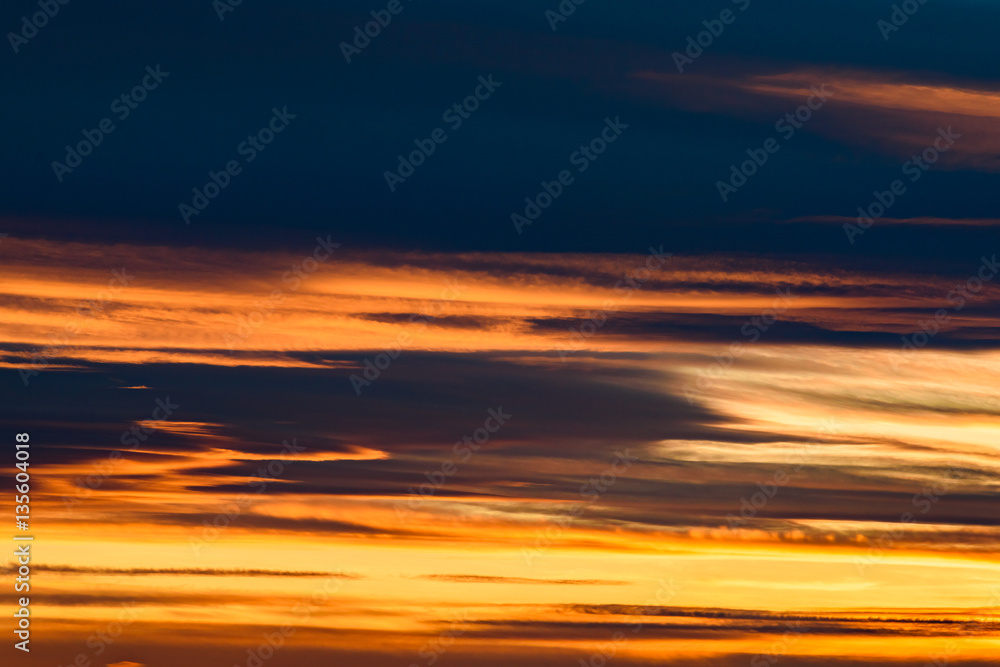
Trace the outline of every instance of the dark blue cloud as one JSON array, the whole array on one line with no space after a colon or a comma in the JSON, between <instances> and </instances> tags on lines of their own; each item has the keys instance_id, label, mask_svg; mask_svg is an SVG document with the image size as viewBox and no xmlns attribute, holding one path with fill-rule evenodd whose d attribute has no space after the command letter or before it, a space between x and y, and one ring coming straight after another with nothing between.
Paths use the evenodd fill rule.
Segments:
<instances>
[{"instance_id":1,"label":"dark blue cloud","mask_svg":"<svg viewBox=\"0 0 1000 667\"><path fill-rule=\"evenodd\" d=\"M731 2L584 4L553 32L543 12L559 3L404 3L404 10L348 65L339 47L380 3L299 1L274 7L242 3L221 22L209 2L141 8L122 2L64 6L17 54L8 51L2 81L13 103L2 111L7 158L0 167L0 214L73 219L67 236L120 236L182 244L272 244L288 230L333 232L346 243L457 249L631 251L670 230L680 250L807 251L833 247L840 254L963 253L981 243L983 232L897 228L873 231L860 249L844 247L837 228L775 226L774 220L802 215L848 215L898 166L888 157L807 133L799 137L735 201L722 205L713 185L737 155L766 136L770 126L756 118L698 113L635 94L628 76L643 69L670 71L672 53ZM706 73L735 62L746 73L830 66L910 72L914 77L992 83L996 47L988 31L1000 10L989 3L939 2L926 4L886 43L875 25L892 7L866 2L753 2L688 71ZM936 172L893 215L991 216L995 177L987 174ZM516 235L508 218L566 165L573 150L597 135L606 116L620 116L631 127L525 234ZM503 86L393 194L382 176L418 140L443 126L442 112L472 92L478 76L493 73ZM189 225L184 225L177 207L237 154L239 144L266 124L273 108L286 106L298 118ZM58 183L50 163L110 113L110 102L140 82L146 66L159 64L171 75L71 173ZM0 24L13 29L35 5L21 1L4 7ZM737 222L755 216L752 228Z\"/></svg>"}]
</instances>

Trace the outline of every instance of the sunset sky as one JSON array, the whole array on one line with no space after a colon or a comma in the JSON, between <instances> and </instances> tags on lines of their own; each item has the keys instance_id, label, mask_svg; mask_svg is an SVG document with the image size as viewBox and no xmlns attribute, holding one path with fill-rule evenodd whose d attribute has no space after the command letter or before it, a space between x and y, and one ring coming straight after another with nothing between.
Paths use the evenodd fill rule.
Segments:
<instances>
[{"instance_id":1,"label":"sunset sky","mask_svg":"<svg viewBox=\"0 0 1000 667\"><path fill-rule=\"evenodd\" d=\"M166 667L669 665L678 667L987 666L1000 661L1000 455L1000 282L998 5L980 0L874 3L869 0L664 2L324 2L65 5L35 28L39 4L17 1L0 12L8 37L0 192L0 369L7 457L0 470L14 537L14 434L31 434L31 652L3 647L4 665ZM1 600L12 619L17 558L6 556Z\"/></svg>"}]
</instances>

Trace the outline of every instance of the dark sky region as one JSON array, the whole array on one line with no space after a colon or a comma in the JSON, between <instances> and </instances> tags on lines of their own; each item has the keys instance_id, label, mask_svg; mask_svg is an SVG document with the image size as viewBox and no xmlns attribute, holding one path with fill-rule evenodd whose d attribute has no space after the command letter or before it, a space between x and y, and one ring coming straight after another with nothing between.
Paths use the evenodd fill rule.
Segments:
<instances>
[{"instance_id":1,"label":"dark sky region","mask_svg":"<svg viewBox=\"0 0 1000 667\"><path fill-rule=\"evenodd\" d=\"M911 145L885 148L892 121L836 97L726 204L715 189L733 163L774 135L774 122L802 102L791 99L754 104L753 96L734 97L695 83L695 77L712 77L723 84L746 77L801 69L816 74L808 83L835 83L848 71L873 80L989 89L996 53L990 30L1000 8L989 2L946 0L926 3L887 43L875 22L891 15L891 6L866 1L804 2L755 0L745 13L734 3L586 2L553 32L542 3L402 2L403 11L348 65L340 47L375 7L363 2L292 2L276 7L245 1L220 20L208 2L148 6L104 1L96 12L69 3L3 67L3 84L12 102L0 112L7 131L0 198L6 216L25 218L24 230L38 229L31 220L89 219L62 232L81 239L141 238L155 243L269 247L323 231L355 246L460 250L637 252L655 235L682 252L821 253L843 255L844 261L964 258L987 242L991 228L966 229L960 236L940 227L881 225L852 247L837 224L784 221L807 216L851 216L896 177ZM994 213L995 157L985 154L976 167L960 161L929 173L892 209L892 217L990 218ZM630 127L525 234L515 234L509 217L568 165L569 155L598 134L606 116L620 116ZM179 223L178 205L234 157L239 143L266 124L274 107L287 107L297 118L189 227ZM442 112L474 92L478 76L491 74L503 85L390 197L383 173L442 123ZM141 81L146 66L159 64L170 76L73 172L57 183L50 164L110 113L109 103ZM681 75L670 57L728 6L739 16ZM15 26L31 6L12 2L3 8L2 26ZM930 118L923 132L931 142L937 127Z\"/></svg>"}]
</instances>

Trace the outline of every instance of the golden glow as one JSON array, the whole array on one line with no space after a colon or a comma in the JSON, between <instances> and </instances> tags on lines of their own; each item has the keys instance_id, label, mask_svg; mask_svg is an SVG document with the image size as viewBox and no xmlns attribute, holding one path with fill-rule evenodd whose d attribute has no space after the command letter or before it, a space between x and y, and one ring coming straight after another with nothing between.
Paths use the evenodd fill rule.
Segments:
<instances>
[{"instance_id":1,"label":"golden glow","mask_svg":"<svg viewBox=\"0 0 1000 667\"><path fill-rule=\"evenodd\" d=\"M33 490L39 572L34 610L45 632L83 638L134 600L139 612L130 631L165 646L188 632L216 646L247 643L234 628L252 627L252 637L292 621L299 630L294 646L414 653L455 623L467 629L454 651L468 657L496 650L497 637L517 637L516 652L550 650L584 658L609 639L630 613L622 608L649 604L664 607L620 648L620 656L718 655L769 650L785 630L753 631L754 625L781 626L783 615L809 616L791 655L920 658L960 641L963 659L996 657L998 634L989 622L962 636L933 619L969 620L996 606L988 585L1000 578L999 533L987 515L980 525L956 525L954 517L975 515L971 494L995 494L1000 427L994 380L1000 370L997 352L961 352L933 346L903 360L892 346L855 348L740 336L740 324L775 307L778 289L790 295L780 320L842 332L913 331L913 312L933 313L953 285L937 278L918 294L907 276L810 273L790 264L764 262L750 271L722 258L674 258L626 297L615 284L646 259L638 256L446 256L433 259L455 270L419 268L400 260L392 268L362 254L331 258L295 290L281 281L295 257L189 251L181 259L159 249L119 246L104 254L91 247L7 240L21 261L0 305L0 331L5 341L30 348L7 356L7 367L40 368L32 349L53 360L41 374L80 363L204 365L208 374L220 368L361 369L360 361L324 360L322 353L376 352L398 343L405 351L493 353L512 365L631 372L665 406L688 392L705 414L719 415L719 426L711 438L664 437L635 447L639 459L612 492L589 505L569 523L557 521L581 502L572 483L550 481L600 475L606 464L553 449L519 460L516 445L502 440L485 448L446 490L406 505L424 473L439 467L450 442L430 453L406 443L339 442L336 451L306 451L295 459L310 474L266 472L275 450L248 449L229 424L199 421L196 410L161 422L142 414L119 426L88 459L45 465L44 483ZM692 509L739 517L741 503L783 470L787 478L751 524L701 520ZM152 427L188 448L141 444L109 462L129 427ZM699 317L728 317L732 338L702 338L679 325L695 327ZM953 466L968 471L934 493L941 498L922 514L914 499L942 483L933 471ZM579 343L567 324L602 311L610 324ZM676 330L620 330L613 325L646 316L663 316ZM93 266L126 266L134 283L103 297L110 274ZM931 109L952 100L983 111L964 91L927 97L918 107ZM356 486L314 488L336 474L339 485L355 484L351 466L381 466ZM863 499L879 490L893 491L878 514ZM58 258L61 270L37 276L38 257ZM853 91L871 104L884 102L884 87ZM735 341L745 345L731 365L716 367ZM80 301L105 299L96 314L77 312ZM973 315L955 318L946 327L955 330L977 324ZM757 85L765 93L786 91L783 78ZM720 618L709 611L723 608L747 617ZM585 278L566 278L558 269L570 266ZM267 482L268 494L256 494L253 482ZM119 387L147 393L161 390L137 385ZM877 640L858 629L882 628ZM899 517L909 511L917 519L904 526ZM262 306L279 289L280 303ZM565 363L554 352L575 352Z\"/></svg>"}]
</instances>

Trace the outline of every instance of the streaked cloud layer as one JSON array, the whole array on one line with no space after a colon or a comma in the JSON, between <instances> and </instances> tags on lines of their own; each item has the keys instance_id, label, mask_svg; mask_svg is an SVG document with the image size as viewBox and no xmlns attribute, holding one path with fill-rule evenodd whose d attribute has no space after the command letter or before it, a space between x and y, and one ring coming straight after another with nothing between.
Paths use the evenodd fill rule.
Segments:
<instances>
[{"instance_id":1,"label":"streaked cloud layer","mask_svg":"<svg viewBox=\"0 0 1000 667\"><path fill-rule=\"evenodd\" d=\"M293 290L280 277L304 255L131 246L104 247L11 240L23 277L4 286L4 362L13 381L18 370L37 371L11 400L21 427L48 434L44 481L35 493L49 555L45 604L70 629L98 610L136 599L148 615L141 635L155 644L176 631L189 606L205 604L204 578L214 583L211 637L228 642L227 624L280 624L280 613L325 580L336 583L338 603L310 615L302 643L360 651L385 643L417 650L473 599L463 651L498 639L580 653L669 578L672 611L655 610L626 650L638 660L667 651L695 656L749 651L760 634L781 634L790 618L801 624L801 655L836 655L875 633L912 635L905 650L924 652L947 636L967 639L969 657L990 655L993 627L979 622L996 566L996 431L1000 410L988 369L994 365L996 296L983 288L915 354L901 342L947 302L958 275L892 266L847 270L821 258L752 259L738 256L669 256L658 271L644 271L647 255L570 255L377 253L339 249ZM134 277L96 312L75 310L106 287L109 267ZM68 320L82 323L71 341L40 359L34 356ZM126 526L129 537L94 539L93 524ZM265 314L259 303L276 288L285 298ZM96 596L79 587L86 581L110 582ZM737 620L701 627L693 619L720 616ZM407 610L430 602L440 611L431 616ZM550 605L568 605L552 625ZM58 271L37 272L41 256ZM854 617L824 618L834 608Z\"/></svg>"},{"instance_id":2,"label":"streaked cloud layer","mask_svg":"<svg viewBox=\"0 0 1000 667\"><path fill-rule=\"evenodd\" d=\"M667 664L677 667L944 664L963 667L994 665L1000 647L998 571L1000 300L995 185L999 148L994 5L966 0L928 1L887 41L877 25L893 8L866 2L721 2L582 4L553 30L541 4L410 3L348 64L340 43L381 8L357 2L238 6L220 22L210 2L199 8L63 7L4 74L11 100L0 203L0 370L5 378L5 427L32 437L33 651L24 664L160 665L440 665ZM51 167L149 63L171 71L166 84L60 182ZM188 224L177 211L282 104L298 116ZM503 84L392 193L383 175L445 122L441 112L471 93L483 75ZM619 119L628 129L555 196L552 184L607 120ZM674 55L731 4L739 16L680 72ZM552 199L526 227L511 223L541 191ZM724 200L717 186L749 159L751 174ZM27 8L11 7L6 25L17 26Z\"/></svg>"}]
</instances>

